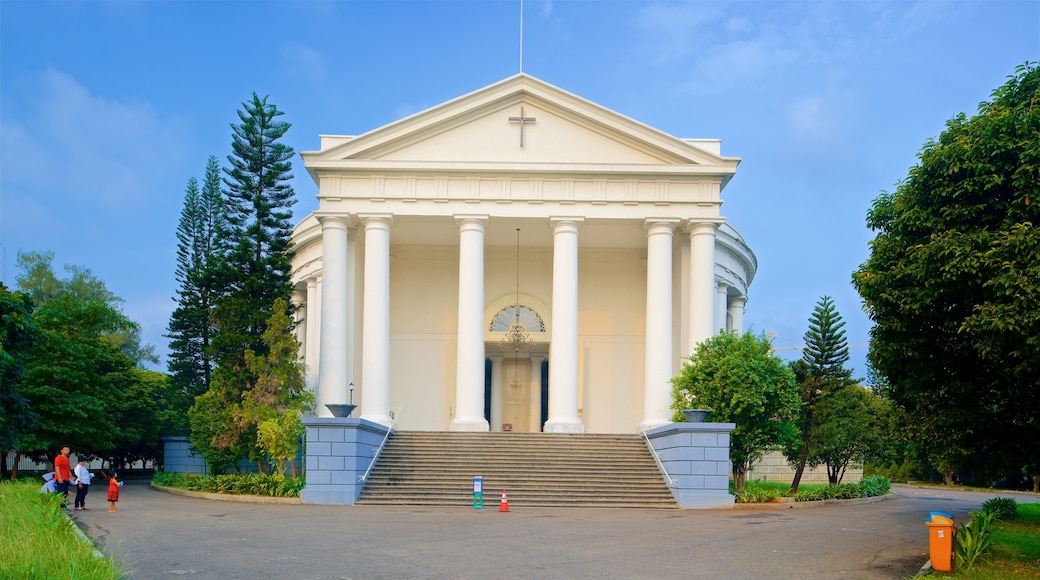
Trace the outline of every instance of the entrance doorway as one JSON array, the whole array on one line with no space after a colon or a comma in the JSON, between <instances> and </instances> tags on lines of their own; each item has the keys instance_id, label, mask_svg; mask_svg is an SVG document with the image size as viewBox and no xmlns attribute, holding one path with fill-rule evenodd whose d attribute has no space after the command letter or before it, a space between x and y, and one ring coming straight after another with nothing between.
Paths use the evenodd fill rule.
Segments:
<instances>
[{"instance_id":1,"label":"entrance doorway","mask_svg":"<svg viewBox=\"0 0 1040 580\"><path fill-rule=\"evenodd\" d=\"M532 427L531 382L531 361L527 359L504 359L501 366L502 402L502 431L528 432L535 431Z\"/></svg>"}]
</instances>

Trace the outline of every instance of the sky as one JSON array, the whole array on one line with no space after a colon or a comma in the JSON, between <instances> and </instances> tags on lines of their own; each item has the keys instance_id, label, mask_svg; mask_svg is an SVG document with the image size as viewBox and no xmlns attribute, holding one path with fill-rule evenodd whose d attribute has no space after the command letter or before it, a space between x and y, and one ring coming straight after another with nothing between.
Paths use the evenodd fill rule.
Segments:
<instances>
[{"instance_id":1,"label":"sky","mask_svg":"<svg viewBox=\"0 0 1040 580\"><path fill-rule=\"evenodd\" d=\"M721 138L723 155L743 159L723 194L722 214L742 234L759 259L759 270L749 290L745 326L771 335L781 357L797 359L812 310L823 295L831 296L845 322L855 376L864 377L870 322L851 283L851 273L868 258L871 234L865 215L880 192L894 190L916 162L919 149L961 111L969 115L1024 62L1040 60L1040 1L953 1L673 2L525 0L448 2L360 1L4 1L0 2L0 280L13 288L19 251L53 251L56 273L68 264L89 268L124 302L123 309L166 362L167 340L163 337L175 297L176 231L188 179L201 177L210 154L225 164L238 111L254 91L279 107L292 127L282 141L299 152L319 149L319 134L360 134L511 76L520 71L522 13L522 71L678 138ZM295 221L317 209L317 189L298 156L294 161Z\"/></svg>"}]
</instances>

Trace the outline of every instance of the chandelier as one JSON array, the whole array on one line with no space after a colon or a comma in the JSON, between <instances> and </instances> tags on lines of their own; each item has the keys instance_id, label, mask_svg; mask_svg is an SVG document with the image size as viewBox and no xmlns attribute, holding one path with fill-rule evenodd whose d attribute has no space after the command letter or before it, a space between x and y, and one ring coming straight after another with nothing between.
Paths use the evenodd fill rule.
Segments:
<instances>
[{"instance_id":1,"label":"chandelier","mask_svg":"<svg viewBox=\"0 0 1040 580\"><path fill-rule=\"evenodd\" d=\"M499 348L503 350L512 350L514 354L514 377L509 383L510 389L519 390L523 385L523 381L519 378L518 367L519 351L531 344L531 337L525 324L520 320L521 308L519 297L520 229L517 227L516 258L516 301L512 308L513 312L513 320L499 343Z\"/></svg>"}]
</instances>

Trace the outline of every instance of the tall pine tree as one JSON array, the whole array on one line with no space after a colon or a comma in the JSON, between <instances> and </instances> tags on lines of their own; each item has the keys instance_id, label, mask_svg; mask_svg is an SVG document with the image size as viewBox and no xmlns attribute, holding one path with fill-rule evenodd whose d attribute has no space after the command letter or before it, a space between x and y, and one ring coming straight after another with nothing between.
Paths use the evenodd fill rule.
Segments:
<instances>
[{"instance_id":1,"label":"tall pine tree","mask_svg":"<svg viewBox=\"0 0 1040 580\"><path fill-rule=\"evenodd\" d=\"M213 266L215 259L216 230L221 218L220 168L216 156L211 156L207 162L204 181L201 191L195 177L189 179L177 232L178 246L176 276L178 287L176 300L177 306L171 316L167 336L170 340L169 370L174 388L185 397L179 406L186 410L195 397L208 390L214 365L211 344L213 332L212 310L217 291L214 282Z\"/></svg>"},{"instance_id":2,"label":"tall pine tree","mask_svg":"<svg viewBox=\"0 0 1040 580\"><path fill-rule=\"evenodd\" d=\"M801 437L797 445L788 448L787 453L789 459L797 465L791 486L792 494L797 492L805 467L813 453L811 442L813 429L820 421L819 413L826 409L820 405L829 395L851 383L851 371L843 366L849 359L848 345L843 328L845 324L829 296L823 296L818 302L809 320L809 327L803 338L806 344L801 360L792 363L791 368L795 375L802 404L799 425Z\"/></svg>"},{"instance_id":3,"label":"tall pine tree","mask_svg":"<svg viewBox=\"0 0 1040 580\"><path fill-rule=\"evenodd\" d=\"M259 458L255 426L227 420L242 408L243 396L258 380L246 360L246 352L251 351L258 356L267 356L269 349L263 338L276 301L280 299L291 305L292 207L297 201L290 185L293 149L280 141L291 125L277 119L284 113L254 92L251 98L238 113L241 123L232 125L232 151L223 177L222 218L216 232L218 259L213 266L214 284L222 291L213 308L213 349L216 364L205 403L193 406L192 425L210 425L208 442L193 429L192 441L199 450L211 449Z\"/></svg>"}]
</instances>

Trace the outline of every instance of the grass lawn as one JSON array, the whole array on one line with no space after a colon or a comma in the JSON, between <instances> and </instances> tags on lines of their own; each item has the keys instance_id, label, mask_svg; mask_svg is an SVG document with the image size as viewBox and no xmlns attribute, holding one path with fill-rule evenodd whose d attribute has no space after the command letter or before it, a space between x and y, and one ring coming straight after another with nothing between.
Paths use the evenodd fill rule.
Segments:
<instances>
[{"instance_id":1,"label":"grass lawn","mask_svg":"<svg viewBox=\"0 0 1040 580\"><path fill-rule=\"evenodd\" d=\"M991 536L994 542L988 557L984 562L977 564L972 570L957 573L955 577L973 580L1035 580L1040 577L1040 504L1019 504L1016 517L996 523Z\"/></svg>"},{"instance_id":2,"label":"grass lawn","mask_svg":"<svg viewBox=\"0 0 1040 580\"><path fill-rule=\"evenodd\" d=\"M98 580L111 580L121 578L122 572L119 565L99 552L79 531L62 506L58 495L40 492L41 483L23 480L14 482L0 482L0 578L68 578Z\"/></svg>"}]
</instances>

